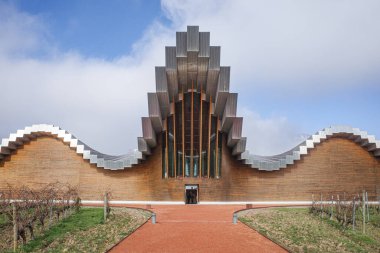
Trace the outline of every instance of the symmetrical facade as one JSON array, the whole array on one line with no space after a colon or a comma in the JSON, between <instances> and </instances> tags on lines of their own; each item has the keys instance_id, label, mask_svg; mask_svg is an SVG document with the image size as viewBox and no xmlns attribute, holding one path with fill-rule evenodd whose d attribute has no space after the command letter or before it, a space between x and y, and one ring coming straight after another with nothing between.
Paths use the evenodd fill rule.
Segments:
<instances>
[{"instance_id":1,"label":"symmetrical facade","mask_svg":"<svg viewBox=\"0 0 380 253\"><path fill-rule=\"evenodd\" d=\"M200 32L197 26L189 26L186 32L176 32L176 47L165 47L166 64L162 67L156 67L156 92L148 94L149 116L142 118L143 136L138 138L138 149L122 156L110 156L94 150L66 131L51 125L34 125L18 131L2 141L0 153L0 189L8 183L16 184L21 180L33 187L56 180L79 185L81 194L84 199L99 199L99 193L106 188L114 193L115 198L119 200L148 201L186 201L186 193L197 193L197 199L201 201L304 200L309 200L313 191L358 191L364 189L373 192L380 192L380 142L373 136L356 128L345 126L333 126L318 132L293 149L280 155L265 157L251 154L245 149L247 139L241 136L243 119L236 116L237 104L237 93L230 93L230 67L220 66L220 47L210 45L210 32Z\"/></svg>"},{"instance_id":2,"label":"symmetrical facade","mask_svg":"<svg viewBox=\"0 0 380 253\"><path fill-rule=\"evenodd\" d=\"M233 148L241 138L242 119L236 117L237 94L229 92L230 67L220 66L220 46L210 46L210 32L199 32L199 26L189 26L186 32L176 32L176 47L165 47L166 65L162 67L156 67L156 93L148 93L149 113L149 118L143 118L143 136L139 141L139 150L145 154L150 154L149 148L155 147L154 137L162 132L162 155L162 178L202 177L211 178L219 178L221 174L221 146L223 134L228 135L228 146ZM242 144L245 145L245 139L242 139Z\"/></svg>"}]
</instances>

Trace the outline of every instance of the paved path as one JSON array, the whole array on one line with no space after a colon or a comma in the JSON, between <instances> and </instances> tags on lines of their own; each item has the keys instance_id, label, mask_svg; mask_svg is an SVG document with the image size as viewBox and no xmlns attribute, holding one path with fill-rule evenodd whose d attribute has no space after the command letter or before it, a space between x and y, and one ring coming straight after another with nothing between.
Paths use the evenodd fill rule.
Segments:
<instances>
[{"instance_id":1,"label":"paved path","mask_svg":"<svg viewBox=\"0 0 380 253\"><path fill-rule=\"evenodd\" d=\"M234 211L244 209L246 206L230 205L170 205L168 206L152 206L152 211L156 213L157 217L157 223L153 224L149 221L135 232L124 240L110 251L111 253L126 252L158 252L162 253L183 252L209 252L269 252L287 252L255 231L240 223L236 224L232 224L232 216Z\"/></svg>"}]
</instances>

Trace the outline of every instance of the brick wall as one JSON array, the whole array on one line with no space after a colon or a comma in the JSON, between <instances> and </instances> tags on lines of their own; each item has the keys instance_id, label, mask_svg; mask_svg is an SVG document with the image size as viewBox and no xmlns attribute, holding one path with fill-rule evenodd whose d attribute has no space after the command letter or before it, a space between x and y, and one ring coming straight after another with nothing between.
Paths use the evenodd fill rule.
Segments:
<instances>
[{"instance_id":1,"label":"brick wall","mask_svg":"<svg viewBox=\"0 0 380 253\"><path fill-rule=\"evenodd\" d=\"M349 140L341 138L332 138L320 144L307 155L293 165L275 172L263 172L249 167L234 159L225 144L223 148L222 169L222 179L161 179L161 149L159 144L147 160L136 166L120 171L113 171L102 169L90 164L73 150L59 140L52 137L40 137L26 144L0 163L0 188L5 188L6 184L19 185L23 184L33 187L39 187L44 184L58 181L78 185L82 199L100 199L102 193L106 190L111 190L114 200L163 200L182 201L184 197L184 184L200 184L200 201L254 201L277 200L310 200L313 192L321 192L341 191L358 192L364 189L370 192L380 192L380 161L361 147Z\"/></svg>"}]
</instances>

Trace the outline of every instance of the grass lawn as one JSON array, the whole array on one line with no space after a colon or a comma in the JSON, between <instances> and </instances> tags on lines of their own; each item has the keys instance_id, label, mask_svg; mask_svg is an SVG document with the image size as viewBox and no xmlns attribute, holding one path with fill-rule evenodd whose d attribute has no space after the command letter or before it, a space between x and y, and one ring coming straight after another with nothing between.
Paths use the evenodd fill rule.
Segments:
<instances>
[{"instance_id":1,"label":"grass lawn","mask_svg":"<svg viewBox=\"0 0 380 253\"><path fill-rule=\"evenodd\" d=\"M34 240L30 240L27 244L20 247L18 252L104 252L125 237L134 231L150 217L150 213L145 211L125 208L112 208L109 219L104 224L103 217L103 208L81 208L79 212L72 215L67 218L60 221L49 229L37 236Z\"/></svg>"},{"instance_id":2,"label":"grass lawn","mask_svg":"<svg viewBox=\"0 0 380 253\"><path fill-rule=\"evenodd\" d=\"M366 224L366 234L361 234L361 226L359 223L356 230L352 230L351 226L344 228L337 221L310 214L308 208L272 208L268 209L247 210L239 213L239 220L292 252L380 252L380 213L372 212L370 222Z\"/></svg>"},{"instance_id":3,"label":"grass lawn","mask_svg":"<svg viewBox=\"0 0 380 253\"><path fill-rule=\"evenodd\" d=\"M0 226L1 226L6 224L8 219L7 218L5 215L1 214L0 215Z\"/></svg>"},{"instance_id":4,"label":"grass lawn","mask_svg":"<svg viewBox=\"0 0 380 253\"><path fill-rule=\"evenodd\" d=\"M69 233L75 233L79 231L85 231L94 226L103 223L103 209L99 208L81 208L79 212L69 217L51 228L42 235L31 241L23 247L23 251L28 252L34 252L37 250L42 249L49 246L53 242L63 237Z\"/></svg>"},{"instance_id":5,"label":"grass lawn","mask_svg":"<svg viewBox=\"0 0 380 253\"><path fill-rule=\"evenodd\" d=\"M10 222L9 221L7 216L3 214L0 214L0 232L2 228L9 225Z\"/></svg>"}]
</instances>

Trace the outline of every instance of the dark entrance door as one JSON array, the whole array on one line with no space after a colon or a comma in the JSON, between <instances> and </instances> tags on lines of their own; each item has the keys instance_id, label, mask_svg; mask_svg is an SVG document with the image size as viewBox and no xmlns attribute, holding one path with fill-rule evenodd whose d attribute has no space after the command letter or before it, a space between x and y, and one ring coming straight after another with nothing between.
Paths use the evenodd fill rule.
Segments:
<instances>
[{"instance_id":1,"label":"dark entrance door","mask_svg":"<svg viewBox=\"0 0 380 253\"><path fill-rule=\"evenodd\" d=\"M185 203L188 204L197 204L198 202L198 185L185 185Z\"/></svg>"}]
</instances>

